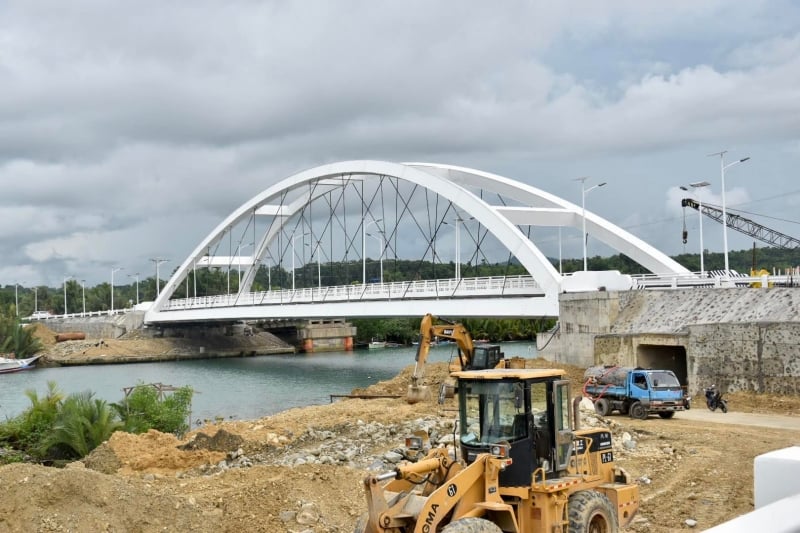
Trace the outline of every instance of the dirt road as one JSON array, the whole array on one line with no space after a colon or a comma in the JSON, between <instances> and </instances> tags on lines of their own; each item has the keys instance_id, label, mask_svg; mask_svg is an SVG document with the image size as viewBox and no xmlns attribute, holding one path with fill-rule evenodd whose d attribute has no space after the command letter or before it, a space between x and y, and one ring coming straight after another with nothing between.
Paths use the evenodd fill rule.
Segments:
<instances>
[{"instance_id":1,"label":"dirt road","mask_svg":"<svg viewBox=\"0 0 800 533\"><path fill-rule=\"evenodd\" d=\"M737 412L731 411L724 413L718 410L713 412L703 408L696 408L676 414L676 418L683 420L720 424L753 426L800 431L800 417L771 414Z\"/></svg>"}]
</instances>

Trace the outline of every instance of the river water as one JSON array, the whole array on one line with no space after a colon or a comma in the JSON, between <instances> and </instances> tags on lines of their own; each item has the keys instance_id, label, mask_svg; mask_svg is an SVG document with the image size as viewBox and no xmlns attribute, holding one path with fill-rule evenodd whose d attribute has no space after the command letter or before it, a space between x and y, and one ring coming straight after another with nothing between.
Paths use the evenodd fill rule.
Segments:
<instances>
[{"instance_id":1,"label":"river water","mask_svg":"<svg viewBox=\"0 0 800 533\"><path fill-rule=\"evenodd\" d=\"M186 361L45 368L0 375L0 420L17 415L31 405L25 390L34 390L41 397L45 395L48 381L54 381L64 394L90 390L98 398L111 402L120 402L124 396L123 389L140 383L160 383L177 387L190 385L195 391L191 416L193 421L222 417L226 419L255 419L290 408L331 403L330 395L349 394L354 388L363 387L392 378L402 369L414 363L416 347L405 347L345 352L329 352L313 354L276 355L241 358L227 358ZM536 357L534 343L501 343L506 356ZM428 362L448 361L455 352L455 344L432 347Z\"/></svg>"}]
</instances>

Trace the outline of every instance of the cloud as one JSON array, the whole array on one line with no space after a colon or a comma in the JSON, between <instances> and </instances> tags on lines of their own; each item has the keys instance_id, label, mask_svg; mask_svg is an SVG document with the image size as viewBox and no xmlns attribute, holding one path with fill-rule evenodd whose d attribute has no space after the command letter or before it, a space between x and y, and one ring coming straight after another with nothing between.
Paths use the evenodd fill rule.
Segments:
<instances>
[{"instance_id":1,"label":"cloud","mask_svg":"<svg viewBox=\"0 0 800 533\"><path fill-rule=\"evenodd\" d=\"M234 1L200 2L141 2L129 5L92 2L7 2L0 5L0 186L0 210L5 230L0 240L7 276L58 280L68 268L102 280L110 264L135 264L144 270L149 254L174 256L176 264L233 209L281 178L321 163L347 159L430 160L493 170L575 200L571 177L588 175L613 177L617 192L592 198L592 209L622 225L664 219L675 208L663 205L664 191L694 177L715 175L714 162L704 155L722 149L754 155L751 172L769 172L778 191L790 178L784 169L800 163L800 68L798 10L792 2L672 2L667 8L635 1L585 1L575 4L511 1L501 9L485 3L373 2L350 0L332 3ZM758 197L749 185L735 185L728 192L731 206L739 188L744 202ZM652 231L646 239L669 252L673 242ZM645 179L650 195L635 194Z\"/></svg>"}]
</instances>

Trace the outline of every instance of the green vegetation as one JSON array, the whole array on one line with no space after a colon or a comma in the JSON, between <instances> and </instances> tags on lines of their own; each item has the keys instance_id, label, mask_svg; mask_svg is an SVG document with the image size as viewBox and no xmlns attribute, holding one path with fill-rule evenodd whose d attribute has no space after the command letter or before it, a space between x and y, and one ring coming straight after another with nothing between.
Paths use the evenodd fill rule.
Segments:
<instances>
[{"instance_id":1,"label":"green vegetation","mask_svg":"<svg viewBox=\"0 0 800 533\"><path fill-rule=\"evenodd\" d=\"M134 433L143 433L151 429L155 429L161 432L182 435L189 429L188 418L191 408L191 402L194 391L189 387L182 387L175 390L171 395L160 398L159 393L155 387L139 383L121 403L112 405L122 422L124 431Z\"/></svg>"},{"instance_id":2,"label":"green vegetation","mask_svg":"<svg viewBox=\"0 0 800 533\"><path fill-rule=\"evenodd\" d=\"M179 388L172 394L161 398L153 387L142 384L137 385L131 394L119 404L108 404L102 400L94 398L94 393L86 391L65 396L53 382L48 382L48 391L42 398L33 390L25 391L32 405L19 415L0 423L0 447L12 450L0 456L0 462L15 462L25 460L52 463L79 459L87 455L119 429L139 434L154 428L163 432L182 434L187 430L193 392L190 387Z\"/></svg>"},{"instance_id":3,"label":"green vegetation","mask_svg":"<svg viewBox=\"0 0 800 533\"><path fill-rule=\"evenodd\" d=\"M14 353L17 358L26 358L31 356L42 349L41 342L34 335L32 329L25 327L14 314L12 306L7 313L0 313L0 354L10 353Z\"/></svg>"},{"instance_id":4,"label":"green vegetation","mask_svg":"<svg viewBox=\"0 0 800 533\"><path fill-rule=\"evenodd\" d=\"M453 317L439 317L454 322L459 322L465 326L470 333L473 339L486 339L493 342L527 340L533 340L537 333L551 329L555 323L555 319L460 319ZM366 342L374 338L402 344L408 344L418 339L421 315L420 317L406 318L353 319L351 322L357 327L359 341Z\"/></svg>"}]
</instances>

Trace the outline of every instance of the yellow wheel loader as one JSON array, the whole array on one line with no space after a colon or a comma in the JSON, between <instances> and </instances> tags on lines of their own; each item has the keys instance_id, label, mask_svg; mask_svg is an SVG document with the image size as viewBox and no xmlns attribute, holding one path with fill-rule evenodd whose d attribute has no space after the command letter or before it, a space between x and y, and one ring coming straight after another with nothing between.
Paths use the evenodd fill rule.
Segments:
<instances>
[{"instance_id":1,"label":"yellow wheel loader","mask_svg":"<svg viewBox=\"0 0 800 533\"><path fill-rule=\"evenodd\" d=\"M602 428L579 429L567 381L561 369L489 369L456 372L453 377L458 380L459 423L456 458L451 457L444 448L433 448L418 462L403 464L391 472L365 477L367 511L356 524L355 533L556 533L614 533L630 523L638 509L639 491L626 472L614 462L611 432Z\"/></svg>"}]
</instances>

